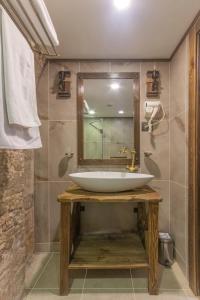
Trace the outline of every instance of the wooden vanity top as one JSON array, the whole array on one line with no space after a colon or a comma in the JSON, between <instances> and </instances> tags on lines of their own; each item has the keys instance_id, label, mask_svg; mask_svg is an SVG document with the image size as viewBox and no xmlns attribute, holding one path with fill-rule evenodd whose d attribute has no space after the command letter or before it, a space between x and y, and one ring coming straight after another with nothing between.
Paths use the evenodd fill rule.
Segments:
<instances>
[{"instance_id":1,"label":"wooden vanity top","mask_svg":"<svg viewBox=\"0 0 200 300\"><path fill-rule=\"evenodd\" d=\"M90 192L82 189L76 186L73 186L63 193L58 196L58 202L64 203L67 202L100 202L104 203L109 202L158 202L162 201L162 199L160 195L154 190L148 186L143 186L145 187L135 189L135 190L123 192L113 193L100 193Z\"/></svg>"}]
</instances>

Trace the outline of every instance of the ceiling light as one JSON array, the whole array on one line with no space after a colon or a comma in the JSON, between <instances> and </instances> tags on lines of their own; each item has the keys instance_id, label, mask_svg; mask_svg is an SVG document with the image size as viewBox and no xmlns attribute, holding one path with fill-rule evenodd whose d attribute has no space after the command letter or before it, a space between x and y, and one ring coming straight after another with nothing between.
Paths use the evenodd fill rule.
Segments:
<instances>
[{"instance_id":1,"label":"ceiling light","mask_svg":"<svg viewBox=\"0 0 200 300\"><path fill-rule=\"evenodd\" d=\"M119 110L118 113L119 114L124 114L124 111L123 110Z\"/></svg>"},{"instance_id":2,"label":"ceiling light","mask_svg":"<svg viewBox=\"0 0 200 300\"><path fill-rule=\"evenodd\" d=\"M130 6L131 0L113 0L114 5L118 10L122 10L126 9Z\"/></svg>"},{"instance_id":3,"label":"ceiling light","mask_svg":"<svg viewBox=\"0 0 200 300\"><path fill-rule=\"evenodd\" d=\"M92 115L94 115L96 112L93 110L89 110L89 114Z\"/></svg>"},{"instance_id":4,"label":"ceiling light","mask_svg":"<svg viewBox=\"0 0 200 300\"><path fill-rule=\"evenodd\" d=\"M115 82L116 83L113 83L110 85L111 89L116 90L117 90L121 87L120 86L119 84Z\"/></svg>"}]
</instances>

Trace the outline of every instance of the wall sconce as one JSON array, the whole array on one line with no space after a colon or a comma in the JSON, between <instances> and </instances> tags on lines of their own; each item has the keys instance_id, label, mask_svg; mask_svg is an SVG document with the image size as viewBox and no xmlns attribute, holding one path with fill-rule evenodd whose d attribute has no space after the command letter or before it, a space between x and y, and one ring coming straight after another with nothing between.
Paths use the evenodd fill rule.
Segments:
<instances>
[{"instance_id":1,"label":"wall sconce","mask_svg":"<svg viewBox=\"0 0 200 300\"><path fill-rule=\"evenodd\" d=\"M71 77L71 73L72 72L64 70L66 71L59 71L57 77L57 98L70 98L71 96L71 81L68 79Z\"/></svg>"},{"instance_id":2,"label":"wall sconce","mask_svg":"<svg viewBox=\"0 0 200 300\"><path fill-rule=\"evenodd\" d=\"M146 85L147 83L146 97L151 98L158 98L160 95L160 72L158 70L154 69L153 71L147 71L147 76Z\"/></svg>"}]
</instances>

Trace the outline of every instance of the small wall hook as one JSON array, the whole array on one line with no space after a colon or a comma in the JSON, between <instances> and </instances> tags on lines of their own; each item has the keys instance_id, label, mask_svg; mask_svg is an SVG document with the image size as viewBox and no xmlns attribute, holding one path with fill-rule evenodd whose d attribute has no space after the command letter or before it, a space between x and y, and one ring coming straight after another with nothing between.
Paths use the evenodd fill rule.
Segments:
<instances>
[{"instance_id":1,"label":"small wall hook","mask_svg":"<svg viewBox=\"0 0 200 300\"><path fill-rule=\"evenodd\" d=\"M65 156L68 158L72 158L74 155L74 153L65 153Z\"/></svg>"},{"instance_id":2,"label":"small wall hook","mask_svg":"<svg viewBox=\"0 0 200 300\"><path fill-rule=\"evenodd\" d=\"M145 150L144 155L147 159L148 158L152 155L152 152L146 151Z\"/></svg>"}]
</instances>

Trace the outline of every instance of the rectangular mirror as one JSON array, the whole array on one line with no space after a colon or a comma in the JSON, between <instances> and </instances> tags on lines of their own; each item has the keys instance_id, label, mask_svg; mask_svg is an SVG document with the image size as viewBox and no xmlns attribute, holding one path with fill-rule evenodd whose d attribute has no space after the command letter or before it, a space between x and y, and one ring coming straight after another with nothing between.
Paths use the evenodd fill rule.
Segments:
<instances>
[{"instance_id":1,"label":"rectangular mirror","mask_svg":"<svg viewBox=\"0 0 200 300\"><path fill-rule=\"evenodd\" d=\"M139 107L140 109L139 98L139 73L78 73L77 77L78 89L77 105L78 109L78 163L81 165L96 165L100 164L113 165L130 164L130 154L119 151L124 147L131 149L136 148L136 163L139 164L140 134Z\"/></svg>"}]
</instances>

